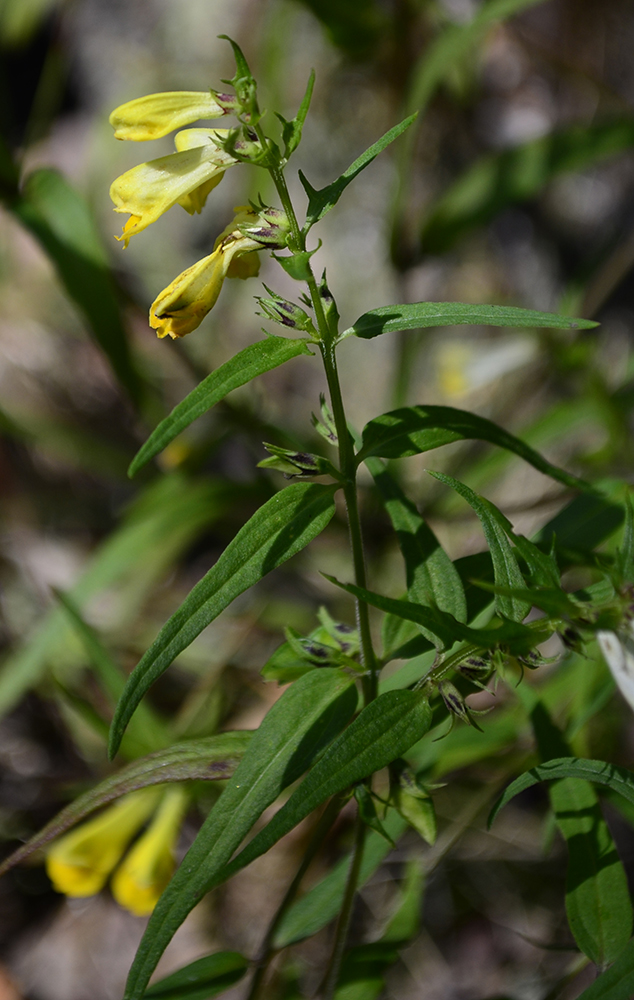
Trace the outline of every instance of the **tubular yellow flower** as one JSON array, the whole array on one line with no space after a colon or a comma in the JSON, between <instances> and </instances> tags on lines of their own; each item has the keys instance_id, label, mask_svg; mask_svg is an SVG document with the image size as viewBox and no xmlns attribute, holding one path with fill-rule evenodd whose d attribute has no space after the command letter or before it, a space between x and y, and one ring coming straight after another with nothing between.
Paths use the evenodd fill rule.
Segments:
<instances>
[{"instance_id":1,"label":"tubular yellow flower","mask_svg":"<svg viewBox=\"0 0 634 1000\"><path fill-rule=\"evenodd\" d=\"M116 108L111 114L109 120L115 131L115 138L124 140L143 141L157 139L182 126L201 119L213 119L223 116L226 112L216 101L210 92L196 92L180 91L148 95L128 102Z\"/></svg>"},{"instance_id":2,"label":"tubular yellow flower","mask_svg":"<svg viewBox=\"0 0 634 1000\"><path fill-rule=\"evenodd\" d=\"M160 792L154 789L134 793L126 796L94 819L81 825L55 842L47 853L46 868L55 890L71 897L84 897L98 893L117 864L129 842L155 808Z\"/></svg>"},{"instance_id":3,"label":"tubular yellow flower","mask_svg":"<svg viewBox=\"0 0 634 1000\"><path fill-rule=\"evenodd\" d=\"M224 171L237 162L234 158L211 141L212 130L195 129L185 131L197 133L197 137L183 137L183 133L176 137L183 146L179 151L136 166L116 179L110 187L110 196L115 206L114 211L130 215L120 238L127 245L130 237L146 228L177 202L181 203L189 212L200 211L209 192L222 178ZM227 129L217 129L212 132L221 137L227 134ZM197 139L199 144L190 146Z\"/></svg>"},{"instance_id":4,"label":"tubular yellow flower","mask_svg":"<svg viewBox=\"0 0 634 1000\"><path fill-rule=\"evenodd\" d=\"M238 208L233 222L218 236L213 253L197 262L183 272L162 291L150 308L150 326L157 331L158 337L162 338L168 335L175 339L186 335L196 329L217 301L225 277L247 278L257 275L259 268L259 258L254 251L262 249L262 245L241 233L237 226L242 223L255 222L258 218L257 214L246 208Z\"/></svg>"},{"instance_id":5,"label":"tubular yellow flower","mask_svg":"<svg viewBox=\"0 0 634 1000\"><path fill-rule=\"evenodd\" d=\"M148 829L138 840L115 873L111 886L113 895L118 903L137 916L142 916L150 914L173 873L175 864L173 853L187 801L186 794L182 788L175 787L166 792L160 807Z\"/></svg>"}]
</instances>

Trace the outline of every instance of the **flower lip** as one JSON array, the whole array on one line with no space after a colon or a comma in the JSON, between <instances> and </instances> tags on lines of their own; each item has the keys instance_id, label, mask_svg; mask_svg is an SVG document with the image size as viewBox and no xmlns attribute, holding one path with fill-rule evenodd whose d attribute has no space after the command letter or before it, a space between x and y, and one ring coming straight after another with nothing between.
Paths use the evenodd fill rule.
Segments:
<instances>
[{"instance_id":1,"label":"flower lip","mask_svg":"<svg viewBox=\"0 0 634 1000\"><path fill-rule=\"evenodd\" d=\"M110 124L115 128L115 138L123 140L144 141L161 138L170 132L192 122L203 119L212 119L224 116L227 112L215 99L211 92L176 91L148 95L125 103L114 109L109 118Z\"/></svg>"}]
</instances>

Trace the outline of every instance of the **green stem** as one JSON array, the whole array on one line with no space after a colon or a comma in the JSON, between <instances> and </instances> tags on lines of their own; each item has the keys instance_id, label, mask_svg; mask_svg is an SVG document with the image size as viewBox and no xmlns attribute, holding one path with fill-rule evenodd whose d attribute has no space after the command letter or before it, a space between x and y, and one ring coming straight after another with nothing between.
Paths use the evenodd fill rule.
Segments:
<instances>
[{"instance_id":1,"label":"green stem","mask_svg":"<svg viewBox=\"0 0 634 1000\"><path fill-rule=\"evenodd\" d=\"M333 1000L334 994L337 984L351 919L354 900L362 861L365 838L367 828L360 815L357 813L354 848L343 901L336 928L334 945L329 965L322 988L322 994L323 1000Z\"/></svg>"},{"instance_id":2,"label":"green stem","mask_svg":"<svg viewBox=\"0 0 634 1000\"><path fill-rule=\"evenodd\" d=\"M274 938L281 921L295 897L305 874L348 796L343 794L332 798L319 820L313 832L304 857L296 874L289 886L269 926L256 961L256 965L247 1000L256 1000L260 997L265 976L271 962L277 953L277 949L273 945Z\"/></svg>"},{"instance_id":3,"label":"green stem","mask_svg":"<svg viewBox=\"0 0 634 1000\"><path fill-rule=\"evenodd\" d=\"M331 400L332 409L338 437L340 469L343 476L343 488L347 510L350 539L356 585L366 589L365 557L358 505L356 481L356 459L352 439L348 429L336 362L335 343L336 332L331 329L326 318L323 305L312 269L308 263L308 287L315 314L316 323L321 339L320 344ZM368 606L366 602L356 599L357 621L360 637L362 663L367 672L363 682L366 705L376 697L378 686L378 666L372 643ZM270 172L290 224L294 244L298 252L306 252L306 238L299 226L283 173L279 168L271 168Z\"/></svg>"}]
</instances>

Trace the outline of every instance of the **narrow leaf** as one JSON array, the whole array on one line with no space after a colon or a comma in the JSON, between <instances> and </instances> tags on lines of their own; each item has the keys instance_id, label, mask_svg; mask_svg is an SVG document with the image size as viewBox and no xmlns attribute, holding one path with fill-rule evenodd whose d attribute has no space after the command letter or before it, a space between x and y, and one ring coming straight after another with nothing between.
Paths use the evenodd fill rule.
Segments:
<instances>
[{"instance_id":1,"label":"narrow leaf","mask_svg":"<svg viewBox=\"0 0 634 1000\"><path fill-rule=\"evenodd\" d=\"M514 780L506 789L495 805L489 817L490 827L500 810L517 795L536 784L545 781L554 781L564 778L578 778L607 787L634 805L634 773L626 769L604 761L571 757L553 759L532 768Z\"/></svg>"},{"instance_id":2,"label":"narrow leaf","mask_svg":"<svg viewBox=\"0 0 634 1000\"><path fill-rule=\"evenodd\" d=\"M202 826L193 844L154 910L130 972L125 998L139 1000L160 957L178 927L208 889L227 877L229 859L266 807L271 804L284 789L298 778L320 752L346 724L356 708L357 693L352 680L337 670L326 668L312 671L291 685L269 711L253 738L243 760Z\"/></svg>"},{"instance_id":3,"label":"narrow leaf","mask_svg":"<svg viewBox=\"0 0 634 1000\"><path fill-rule=\"evenodd\" d=\"M504 588L523 588L525 584L507 534L511 526L507 519L492 503L452 477L439 472L429 471L432 476L454 489L466 500L476 513L482 525L492 559L496 586ZM523 621L532 604L520 598L496 593L495 608L497 613L514 621Z\"/></svg>"},{"instance_id":4,"label":"narrow leaf","mask_svg":"<svg viewBox=\"0 0 634 1000\"><path fill-rule=\"evenodd\" d=\"M383 498L384 504L395 530L405 562L408 593L408 599L416 603L434 604L442 610L450 613L459 621L466 622L466 601L462 582L452 562L442 548L436 537L419 513L416 507L405 495L387 469L379 460L370 458L366 463Z\"/></svg>"},{"instance_id":5,"label":"narrow leaf","mask_svg":"<svg viewBox=\"0 0 634 1000\"><path fill-rule=\"evenodd\" d=\"M366 425L363 432L362 447L356 458L360 462L371 456L394 458L413 456L459 440L483 440L515 453L544 474L572 488L590 490L589 486L578 478L553 465L522 441L487 419L456 408L441 406L415 406L398 409L378 416Z\"/></svg>"},{"instance_id":6,"label":"narrow leaf","mask_svg":"<svg viewBox=\"0 0 634 1000\"><path fill-rule=\"evenodd\" d=\"M386 597L355 585L342 583L332 576L324 574L332 583L368 604L417 624L437 637L446 649L458 641L466 641L482 648L494 648L501 643L508 644L514 652L518 652L531 648L552 633L552 628L544 624L545 633L513 621L505 621L498 627L482 629L474 629L458 621L446 612L405 601Z\"/></svg>"},{"instance_id":7,"label":"narrow leaf","mask_svg":"<svg viewBox=\"0 0 634 1000\"><path fill-rule=\"evenodd\" d=\"M302 354L310 354L305 340L271 336L265 340L248 346L205 378L196 388L189 393L155 429L136 455L129 467L128 474L131 477L195 420L223 399L232 390L247 383L262 373L269 371Z\"/></svg>"},{"instance_id":8,"label":"narrow leaf","mask_svg":"<svg viewBox=\"0 0 634 1000\"><path fill-rule=\"evenodd\" d=\"M92 813L97 809L122 796L139 789L158 784L191 780L226 780L233 774L249 745L252 735L251 731L237 731L175 744L133 762L74 800L33 837L9 856L0 866L0 876Z\"/></svg>"},{"instance_id":9,"label":"narrow leaf","mask_svg":"<svg viewBox=\"0 0 634 1000\"><path fill-rule=\"evenodd\" d=\"M578 1000L630 1000L634 995L634 939L631 939L614 964L606 970L579 996Z\"/></svg>"},{"instance_id":10,"label":"narrow leaf","mask_svg":"<svg viewBox=\"0 0 634 1000\"><path fill-rule=\"evenodd\" d=\"M241 979L247 970L249 963L245 957L236 952L225 951L201 958L155 983L147 989L144 995L145 1000L207 1000L226 990Z\"/></svg>"},{"instance_id":11,"label":"narrow leaf","mask_svg":"<svg viewBox=\"0 0 634 1000\"><path fill-rule=\"evenodd\" d=\"M370 339L385 333L433 327L461 325L486 325L500 327L514 327L577 329L589 329L599 325L593 321L515 307L453 302L417 302L419 303L383 306L363 314L352 326L342 333L340 340L353 335L365 339Z\"/></svg>"},{"instance_id":12,"label":"narrow leaf","mask_svg":"<svg viewBox=\"0 0 634 1000\"><path fill-rule=\"evenodd\" d=\"M303 126L310 106L315 80L315 71L311 70L305 93L296 116L288 122L282 115L275 113L282 124L282 136L285 145L284 156L288 159L299 145L301 141Z\"/></svg>"},{"instance_id":13,"label":"narrow leaf","mask_svg":"<svg viewBox=\"0 0 634 1000\"><path fill-rule=\"evenodd\" d=\"M184 649L240 594L302 549L324 529L334 514L334 494L336 487L327 487L315 484L297 483L281 491L264 504L240 530L202 580L195 586L181 606L168 621L129 677L112 723L109 750L111 757L116 753L128 722L146 691Z\"/></svg>"},{"instance_id":14,"label":"narrow leaf","mask_svg":"<svg viewBox=\"0 0 634 1000\"><path fill-rule=\"evenodd\" d=\"M308 229L322 218L337 202L345 189L363 169L367 166L414 122L417 116L416 112L388 131L354 161L338 179L320 190L314 190L300 170L299 176L309 198L305 229Z\"/></svg>"}]
</instances>

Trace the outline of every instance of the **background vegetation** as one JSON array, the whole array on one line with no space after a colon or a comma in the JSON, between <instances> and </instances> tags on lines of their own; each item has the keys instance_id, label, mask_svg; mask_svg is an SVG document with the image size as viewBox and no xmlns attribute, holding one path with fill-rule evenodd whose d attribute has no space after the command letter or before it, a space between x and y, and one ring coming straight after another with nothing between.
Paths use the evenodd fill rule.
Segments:
<instances>
[{"instance_id":1,"label":"background vegetation","mask_svg":"<svg viewBox=\"0 0 634 1000\"><path fill-rule=\"evenodd\" d=\"M149 431L202 377L256 337L252 283L230 283L200 332L180 343L158 342L147 324L147 306L173 275L202 255L237 205L258 193L239 186L255 172L229 172L202 217L168 213L123 252L110 235L120 229L107 195L111 180L139 160L138 149L114 141L106 116L120 102L155 90L204 89L234 72L221 31L239 40L260 83L262 104L293 114L312 66L318 81L298 160L315 187L330 180L381 133L414 109L421 111L416 128L362 175L324 224L318 266L326 266L347 326L360 314L387 301L450 300L506 303L599 319L596 331L519 332L459 327L345 344L339 353L349 416L360 427L381 408L424 402L464 407L495 420L567 468L612 490L632 469L634 194L634 13L631 0L345 0L179 0L27 0L0 3L0 189L3 205L0 238L0 465L1 499L0 831L9 849L34 832L65 803L109 773L104 747L112 705L101 673L54 591L67 591L116 663L127 671L251 512L280 485L275 473L258 469L264 439L285 446L308 445L303 429L323 390L317 367L303 357L236 392L165 451L157 466L130 482L126 466ZM411 830L367 883L356 915L355 941L376 941L390 920L405 871L420 929L386 978L386 997L469 1000L498 996L541 1000L578 962L564 915L565 847L554 833L543 791L508 807L489 833L483 821L495 792L533 748L529 728L510 694L470 700L493 708L480 733L458 726L424 763L452 784L435 795L441 835L430 849ZM151 704L179 737L255 727L280 692L259 671L281 641L283 624L308 633L320 606L351 622L352 605L316 569L349 579L343 515L312 547L232 605L182 656L151 692ZM21 996L37 1000L117 999L144 924L102 895L87 901L62 901L39 865L17 869L0 882L1 954ZM422 471L425 466L456 475L497 503L523 535L534 535L572 497L518 460L469 441L402 463L401 476L453 559L483 550L481 527L462 501ZM261 931L298 864L308 831L302 826L197 909L170 946L161 968L165 973L217 947L257 952ZM550 709L580 755L632 763L631 711L618 695L596 649L545 666L525 683L541 685ZM374 588L399 597L406 585L386 517L368 480L362 509ZM568 539L614 548L621 511L607 504L589 515L585 507ZM293 953L292 968L314 986L328 951L329 928ZM308 881L315 881L350 845L352 811L345 811ZM633 863L631 819L607 801L606 814L626 868ZM217 792L202 782L182 833L182 854ZM567 582L572 590L590 579L572 568ZM578 996L581 978L564 997Z\"/></svg>"}]
</instances>

